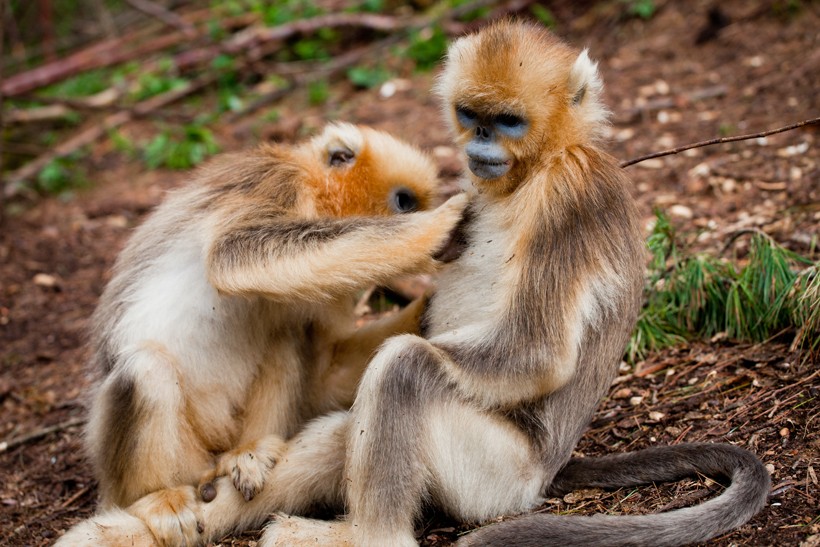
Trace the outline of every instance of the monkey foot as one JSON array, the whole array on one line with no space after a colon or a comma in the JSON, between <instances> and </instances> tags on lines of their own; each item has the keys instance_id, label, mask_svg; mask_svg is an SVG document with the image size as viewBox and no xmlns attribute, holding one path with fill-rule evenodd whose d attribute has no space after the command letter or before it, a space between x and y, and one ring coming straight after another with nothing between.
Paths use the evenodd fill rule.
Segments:
<instances>
[{"instance_id":1,"label":"monkey foot","mask_svg":"<svg viewBox=\"0 0 820 547\"><path fill-rule=\"evenodd\" d=\"M196 505L197 498L195 489L190 486L180 486L154 492L143 497L129 507L128 512L142 520L150 530L156 540L160 545L175 546L193 546L199 543L203 528L197 516Z\"/></svg>"},{"instance_id":2,"label":"monkey foot","mask_svg":"<svg viewBox=\"0 0 820 547\"><path fill-rule=\"evenodd\" d=\"M323 545L331 545L339 547L353 547L354 543L351 536L351 528L348 522L340 521L328 521L308 519L281 514L273 514L271 523L266 528L257 546L262 547L297 547Z\"/></svg>"}]
</instances>

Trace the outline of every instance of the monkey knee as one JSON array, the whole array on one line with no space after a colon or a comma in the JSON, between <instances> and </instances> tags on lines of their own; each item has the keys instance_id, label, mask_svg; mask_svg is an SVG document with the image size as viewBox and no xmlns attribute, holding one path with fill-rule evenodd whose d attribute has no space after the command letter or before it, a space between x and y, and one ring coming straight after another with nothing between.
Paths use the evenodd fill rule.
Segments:
<instances>
[{"instance_id":1,"label":"monkey knee","mask_svg":"<svg viewBox=\"0 0 820 547\"><path fill-rule=\"evenodd\" d=\"M399 335L387 340L373 359L362 381L359 392L372 394L358 397L359 401L370 399L374 401L388 401L392 405L409 404L416 400L433 395L431 391L439 389L443 386L443 378L440 368L435 364L439 359L435 348L424 339L414 335Z\"/></svg>"},{"instance_id":2,"label":"monkey knee","mask_svg":"<svg viewBox=\"0 0 820 547\"><path fill-rule=\"evenodd\" d=\"M209 460L192 437L184 421L184 398L174 366L163 351L140 348L125 352L114 371L101 385L90 415L88 430L88 445L95 461L103 504L125 506L142 496L157 489L173 486L183 479L193 479L204 471Z\"/></svg>"},{"instance_id":3,"label":"monkey knee","mask_svg":"<svg viewBox=\"0 0 820 547\"><path fill-rule=\"evenodd\" d=\"M182 403L182 385L180 378L178 360L160 343L147 342L127 349L123 352L121 372L130 377L141 400L147 405L157 405L161 408L170 405L169 411Z\"/></svg>"}]
</instances>

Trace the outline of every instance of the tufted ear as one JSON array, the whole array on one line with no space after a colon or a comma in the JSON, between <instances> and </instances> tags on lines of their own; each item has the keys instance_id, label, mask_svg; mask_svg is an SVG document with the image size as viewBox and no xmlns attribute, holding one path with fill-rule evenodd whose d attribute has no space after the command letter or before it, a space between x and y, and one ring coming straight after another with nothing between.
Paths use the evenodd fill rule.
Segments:
<instances>
[{"instance_id":1,"label":"tufted ear","mask_svg":"<svg viewBox=\"0 0 820 547\"><path fill-rule=\"evenodd\" d=\"M584 49L578 56L573 65L570 72L569 88L572 98L572 104L577 105L583 103L585 99L589 97L593 101L597 100L603 85L597 69L597 64L590 59L588 55L588 50Z\"/></svg>"},{"instance_id":2,"label":"tufted ear","mask_svg":"<svg viewBox=\"0 0 820 547\"><path fill-rule=\"evenodd\" d=\"M601 135L603 129L606 125L609 113L600 101L603 84L598 71L597 64L589 58L588 52L585 48L574 62L570 71L568 86L570 106L585 129L590 138L596 138Z\"/></svg>"}]
</instances>

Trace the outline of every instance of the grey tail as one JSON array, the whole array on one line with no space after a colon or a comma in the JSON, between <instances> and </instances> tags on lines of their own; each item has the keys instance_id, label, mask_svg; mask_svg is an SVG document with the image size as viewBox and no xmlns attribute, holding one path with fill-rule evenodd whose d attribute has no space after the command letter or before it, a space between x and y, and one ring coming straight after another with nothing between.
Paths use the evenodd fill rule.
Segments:
<instances>
[{"instance_id":1,"label":"grey tail","mask_svg":"<svg viewBox=\"0 0 820 547\"><path fill-rule=\"evenodd\" d=\"M674 546L706 541L745 523L765 505L770 487L770 476L760 460L751 452L731 445L702 443L650 448L634 452L595 458L573 458L557 475L547 490L547 495L558 495L582 488L621 488L656 482L668 482L698 475L729 478L732 483L720 496L698 505L658 514L635 516L595 515L590 517L533 514L480 528L461 539L457 544L470 546L499 545L520 547L558 545L563 547L582 546Z\"/></svg>"}]
</instances>

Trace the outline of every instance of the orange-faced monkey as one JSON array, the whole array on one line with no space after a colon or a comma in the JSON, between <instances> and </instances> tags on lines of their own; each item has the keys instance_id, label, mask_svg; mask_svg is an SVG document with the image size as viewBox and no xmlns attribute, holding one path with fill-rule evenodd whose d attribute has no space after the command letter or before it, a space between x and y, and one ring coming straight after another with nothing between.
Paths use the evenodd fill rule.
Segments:
<instances>
[{"instance_id":1,"label":"orange-faced monkey","mask_svg":"<svg viewBox=\"0 0 820 547\"><path fill-rule=\"evenodd\" d=\"M286 440L314 416L349 407L368 359L389 335L417 331L423 300L416 301L399 313L355 330L353 308L357 290L401 276L431 270L438 262L434 258L459 220L466 200L461 196L430 212L438 176L432 161L414 147L371 129L338 123L301 146L262 146L253 151L224 156L201 170L193 182L173 194L135 233L119 258L93 318L93 364L103 373L90 410L86 442L96 470L103 509L124 508L143 519L154 534L171 543L196 541L184 531L197 523L189 505L194 502L194 485L205 476L228 475L246 500L263 488L265 472L279 456Z\"/></svg>"}]
</instances>

